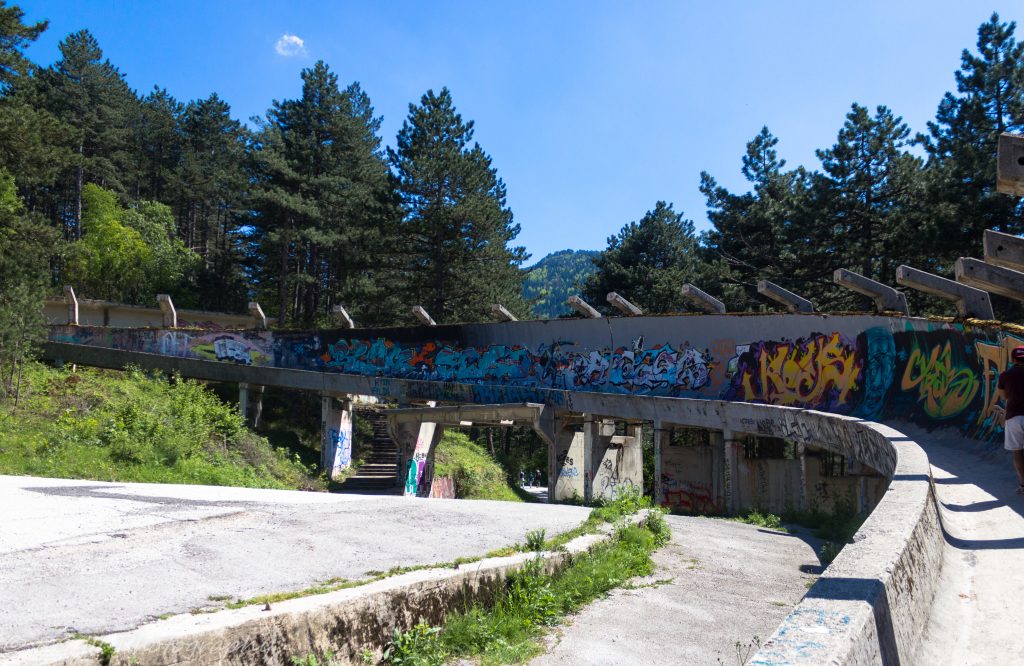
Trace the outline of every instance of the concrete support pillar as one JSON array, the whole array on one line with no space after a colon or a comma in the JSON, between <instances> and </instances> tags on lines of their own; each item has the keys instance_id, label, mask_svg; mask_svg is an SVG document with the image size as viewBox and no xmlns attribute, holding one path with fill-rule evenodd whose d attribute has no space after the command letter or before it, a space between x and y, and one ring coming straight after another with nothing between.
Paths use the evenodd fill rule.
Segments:
<instances>
[{"instance_id":1,"label":"concrete support pillar","mask_svg":"<svg viewBox=\"0 0 1024 666\"><path fill-rule=\"evenodd\" d=\"M873 299L877 313L882 313L888 311L895 311L909 316L909 310L905 294L893 288L846 269L837 269L833 276L834 282L853 291L863 294Z\"/></svg>"},{"instance_id":2,"label":"concrete support pillar","mask_svg":"<svg viewBox=\"0 0 1024 666\"><path fill-rule=\"evenodd\" d=\"M731 515L736 513L740 508L739 475L739 450L740 444L731 430L723 430L721 434L723 447L724 495L726 512Z\"/></svg>"},{"instance_id":3,"label":"concrete support pillar","mask_svg":"<svg viewBox=\"0 0 1024 666\"><path fill-rule=\"evenodd\" d=\"M708 437L711 450L711 482L712 498L714 505L719 511L727 512L727 491L726 487L727 475L724 437L722 432L711 430Z\"/></svg>"},{"instance_id":4,"label":"concrete support pillar","mask_svg":"<svg viewBox=\"0 0 1024 666\"><path fill-rule=\"evenodd\" d=\"M1016 270L1024 270L1024 238L992 230L985 230L983 235L984 261L990 264Z\"/></svg>"},{"instance_id":5,"label":"concrete support pillar","mask_svg":"<svg viewBox=\"0 0 1024 666\"><path fill-rule=\"evenodd\" d=\"M994 315L989 295L987 292L920 270L902 264L897 270L897 283L924 292L955 303L958 313L962 317L970 317L989 320L994 319Z\"/></svg>"},{"instance_id":6,"label":"concrete support pillar","mask_svg":"<svg viewBox=\"0 0 1024 666\"><path fill-rule=\"evenodd\" d=\"M398 448L399 454L398 475L397 482L403 489L403 495L411 497L429 497L433 478L434 453L443 433L443 427L436 423L415 421L396 423L390 420L387 427ZM428 402L427 406L434 407L436 402Z\"/></svg>"},{"instance_id":7,"label":"concrete support pillar","mask_svg":"<svg viewBox=\"0 0 1024 666\"><path fill-rule=\"evenodd\" d=\"M717 314L723 314L727 311L724 303L689 283L685 283L681 289L682 296L708 313Z\"/></svg>"},{"instance_id":8,"label":"concrete support pillar","mask_svg":"<svg viewBox=\"0 0 1024 666\"><path fill-rule=\"evenodd\" d=\"M800 485L797 510L805 512L808 508L808 499L809 495L807 487L806 460L806 445L802 443L796 443L799 468Z\"/></svg>"},{"instance_id":9,"label":"concrete support pillar","mask_svg":"<svg viewBox=\"0 0 1024 666\"><path fill-rule=\"evenodd\" d=\"M239 396L238 407L240 415L243 417L244 421L248 424L250 404L250 385L246 383L238 383Z\"/></svg>"},{"instance_id":10,"label":"concrete support pillar","mask_svg":"<svg viewBox=\"0 0 1024 666\"><path fill-rule=\"evenodd\" d=\"M157 294L157 300L163 315L163 323L164 327L173 328L177 328L177 317L176 310L169 294Z\"/></svg>"},{"instance_id":11,"label":"concrete support pillar","mask_svg":"<svg viewBox=\"0 0 1024 666\"><path fill-rule=\"evenodd\" d=\"M239 383L239 411L248 426L254 429L259 427L262 414L262 400L264 389L263 385L256 385L244 383Z\"/></svg>"},{"instance_id":12,"label":"concrete support pillar","mask_svg":"<svg viewBox=\"0 0 1024 666\"><path fill-rule=\"evenodd\" d=\"M267 319L259 303L254 301L248 303L248 310L253 320L253 327L257 330L265 330L268 328L267 323Z\"/></svg>"},{"instance_id":13,"label":"concrete support pillar","mask_svg":"<svg viewBox=\"0 0 1024 666\"><path fill-rule=\"evenodd\" d=\"M338 304L333 306L332 307L332 313L336 321L341 328L352 329L355 327L354 322L342 305Z\"/></svg>"},{"instance_id":14,"label":"concrete support pillar","mask_svg":"<svg viewBox=\"0 0 1024 666\"><path fill-rule=\"evenodd\" d=\"M436 323L422 305L415 305L411 310L413 314L421 324L432 327L437 325Z\"/></svg>"},{"instance_id":15,"label":"concrete support pillar","mask_svg":"<svg viewBox=\"0 0 1024 666\"><path fill-rule=\"evenodd\" d=\"M506 308L500 304L492 304L490 310L492 315L499 321L509 322L518 321L516 317Z\"/></svg>"},{"instance_id":16,"label":"concrete support pillar","mask_svg":"<svg viewBox=\"0 0 1024 666\"><path fill-rule=\"evenodd\" d=\"M655 506L661 506L665 501L662 485L662 450L663 446L668 444L670 431L665 430L661 421L654 421L653 444L654 468L653 490Z\"/></svg>"},{"instance_id":17,"label":"concrete support pillar","mask_svg":"<svg viewBox=\"0 0 1024 666\"><path fill-rule=\"evenodd\" d=\"M593 483L594 477L593 462L595 445L599 436L600 421L592 414L585 414L583 426L583 445L581 451L580 469L584 479L584 500L589 503L593 501Z\"/></svg>"},{"instance_id":18,"label":"concrete support pillar","mask_svg":"<svg viewBox=\"0 0 1024 666\"><path fill-rule=\"evenodd\" d=\"M348 396L340 396L322 395L322 422L321 426L322 438L322 448L321 465L329 480L333 480L335 476L351 465L352 447L352 403Z\"/></svg>"},{"instance_id":19,"label":"concrete support pillar","mask_svg":"<svg viewBox=\"0 0 1024 666\"><path fill-rule=\"evenodd\" d=\"M549 448L549 497L554 501L570 501L576 499L586 499L586 469L584 465L584 433L576 430L575 426L568 422L568 414L558 419L555 429L556 433L554 445Z\"/></svg>"},{"instance_id":20,"label":"concrete support pillar","mask_svg":"<svg viewBox=\"0 0 1024 666\"><path fill-rule=\"evenodd\" d=\"M814 308L813 303L767 280L760 280L757 284L757 289L758 293L785 306L789 312L796 313L796 312L809 313L814 312Z\"/></svg>"},{"instance_id":21,"label":"concrete support pillar","mask_svg":"<svg viewBox=\"0 0 1024 666\"><path fill-rule=\"evenodd\" d=\"M617 293L613 291L608 293L606 297L607 301L626 316L639 316L643 314L643 310Z\"/></svg>"},{"instance_id":22,"label":"concrete support pillar","mask_svg":"<svg viewBox=\"0 0 1024 666\"><path fill-rule=\"evenodd\" d=\"M79 304L72 285L63 285L63 291L64 301L67 306L67 324L72 325L79 325Z\"/></svg>"},{"instance_id":23,"label":"concrete support pillar","mask_svg":"<svg viewBox=\"0 0 1024 666\"><path fill-rule=\"evenodd\" d=\"M601 314L578 295L572 295L567 300L567 304L579 314L587 318L601 318Z\"/></svg>"},{"instance_id":24,"label":"concrete support pillar","mask_svg":"<svg viewBox=\"0 0 1024 666\"><path fill-rule=\"evenodd\" d=\"M990 264L972 258L960 257L955 264L955 275L957 282L982 290L1010 298L1019 301L1024 301L1024 272Z\"/></svg>"}]
</instances>

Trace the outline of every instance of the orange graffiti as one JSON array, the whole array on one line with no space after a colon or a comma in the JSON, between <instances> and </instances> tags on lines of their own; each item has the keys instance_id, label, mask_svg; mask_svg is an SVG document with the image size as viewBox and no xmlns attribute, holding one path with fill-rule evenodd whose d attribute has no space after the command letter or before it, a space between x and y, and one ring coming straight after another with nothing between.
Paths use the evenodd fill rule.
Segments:
<instances>
[{"instance_id":1,"label":"orange graffiti","mask_svg":"<svg viewBox=\"0 0 1024 666\"><path fill-rule=\"evenodd\" d=\"M939 419L952 417L966 409L978 391L978 380L969 368L954 369L952 361L951 343L947 341L944 346L934 346L928 356L915 346L903 375L901 387L904 392L917 388L919 393L918 401L923 403L925 413L931 417Z\"/></svg>"},{"instance_id":2,"label":"orange graffiti","mask_svg":"<svg viewBox=\"0 0 1024 666\"><path fill-rule=\"evenodd\" d=\"M1024 343L1020 338L1008 336L1003 338L999 344L976 342L975 347L978 360L982 366L981 379L983 391L983 407L976 422L984 426L985 434L990 435L1003 427L1005 414L1004 409L999 403L997 396L997 384L999 374L1010 365L1010 352L1016 347Z\"/></svg>"},{"instance_id":3,"label":"orange graffiti","mask_svg":"<svg viewBox=\"0 0 1024 666\"><path fill-rule=\"evenodd\" d=\"M828 336L818 334L798 344L790 342L775 344L773 349L763 347L759 355L759 391L751 381L751 373L747 372L741 381L747 401L757 400L779 405L816 405L825 401L833 389L839 390L834 402L839 405L846 404L850 393L857 388L856 380L859 372L855 348L844 344L838 332Z\"/></svg>"}]
</instances>

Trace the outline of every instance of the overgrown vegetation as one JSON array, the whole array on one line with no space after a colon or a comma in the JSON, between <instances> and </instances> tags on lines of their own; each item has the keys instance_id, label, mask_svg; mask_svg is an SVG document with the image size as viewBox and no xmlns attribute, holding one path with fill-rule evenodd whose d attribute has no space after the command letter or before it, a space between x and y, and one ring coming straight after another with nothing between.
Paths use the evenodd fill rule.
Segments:
<instances>
[{"instance_id":1,"label":"overgrown vegetation","mask_svg":"<svg viewBox=\"0 0 1024 666\"><path fill-rule=\"evenodd\" d=\"M464 499L485 499L522 502L521 497L510 484L505 469L494 460L482 446L473 442L463 433L451 430L446 430L436 448L434 476L451 476L454 480L456 497Z\"/></svg>"},{"instance_id":2,"label":"overgrown vegetation","mask_svg":"<svg viewBox=\"0 0 1024 666\"><path fill-rule=\"evenodd\" d=\"M649 575L653 569L650 553L668 541L671 534L660 510L651 509L647 518L637 526L621 521L615 526L612 538L573 560L571 564L555 576L545 572L545 560L538 555L507 580L504 590L490 607L475 605L464 612L450 615L442 627L417 626L406 632L397 631L384 654L384 663L391 665L438 666L456 658L469 658L484 664L520 663L542 651L539 640L547 629L594 599L638 576ZM592 527L607 520L618 520L649 506L649 502L635 494L625 494L593 512L588 522ZM536 536L528 540L536 547L538 540Z\"/></svg>"},{"instance_id":3,"label":"overgrown vegetation","mask_svg":"<svg viewBox=\"0 0 1024 666\"><path fill-rule=\"evenodd\" d=\"M150 376L134 369L123 373L91 369L55 369L36 362L25 365L20 407L0 406L0 473L105 480L311 489L324 487L311 470L286 451L274 448L263 438L247 430L235 406L223 402L209 389L196 381Z\"/></svg>"},{"instance_id":4,"label":"overgrown vegetation","mask_svg":"<svg viewBox=\"0 0 1024 666\"><path fill-rule=\"evenodd\" d=\"M819 557L824 564L830 564L846 544L852 543L853 537L863 524L865 519L849 502L839 501L834 504L832 513L816 509L800 512L787 512L783 518L786 522L794 523L814 530L814 535L824 541L819 550Z\"/></svg>"}]
</instances>

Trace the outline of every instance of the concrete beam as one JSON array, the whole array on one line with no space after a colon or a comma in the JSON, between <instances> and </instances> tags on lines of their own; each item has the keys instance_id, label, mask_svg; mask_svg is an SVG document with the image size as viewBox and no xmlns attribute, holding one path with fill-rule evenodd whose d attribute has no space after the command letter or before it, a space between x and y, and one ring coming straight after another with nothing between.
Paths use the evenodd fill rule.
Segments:
<instances>
[{"instance_id":1,"label":"concrete beam","mask_svg":"<svg viewBox=\"0 0 1024 666\"><path fill-rule=\"evenodd\" d=\"M166 294L157 294L157 301L163 316L163 326L171 328L177 328L177 313L170 295Z\"/></svg>"},{"instance_id":2,"label":"concrete beam","mask_svg":"<svg viewBox=\"0 0 1024 666\"><path fill-rule=\"evenodd\" d=\"M339 304L332 306L332 313L335 319L341 328L350 329L356 328L353 320L342 305Z\"/></svg>"},{"instance_id":3,"label":"concrete beam","mask_svg":"<svg viewBox=\"0 0 1024 666\"><path fill-rule=\"evenodd\" d=\"M814 312L814 308L813 303L767 280L759 280L757 286L758 293L785 306L791 312L796 312L809 313Z\"/></svg>"},{"instance_id":4,"label":"concrete beam","mask_svg":"<svg viewBox=\"0 0 1024 666\"><path fill-rule=\"evenodd\" d=\"M1018 196L1024 196L1024 136L1004 133L998 137L997 150L997 192Z\"/></svg>"},{"instance_id":5,"label":"concrete beam","mask_svg":"<svg viewBox=\"0 0 1024 666\"><path fill-rule=\"evenodd\" d=\"M987 292L920 270L904 265L898 266L896 279L899 284L954 302L961 317L970 317L989 320L994 319L990 298Z\"/></svg>"},{"instance_id":6,"label":"concrete beam","mask_svg":"<svg viewBox=\"0 0 1024 666\"><path fill-rule=\"evenodd\" d=\"M620 295L616 292L609 292L606 297L608 302L624 314L628 316L639 316L643 314L643 311L638 307Z\"/></svg>"},{"instance_id":7,"label":"concrete beam","mask_svg":"<svg viewBox=\"0 0 1024 666\"><path fill-rule=\"evenodd\" d=\"M67 306L67 324L72 325L79 325L79 304L72 285L63 285L63 292L64 302Z\"/></svg>"},{"instance_id":8,"label":"concrete beam","mask_svg":"<svg viewBox=\"0 0 1024 666\"><path fill-rule=\"evenodd\" d=\"M595 309L587 303L578 295L572 295L567 300L567 304L578 313L587 318L601 318L601 314Z\"/></svg>"},{"instance_id":9,"label":"concrete beam","mask_svg":"<svg viewBox=\"0 0 1024 666\"><path fill-rule=\"evenodd\" d=\"M984 231L983 239L984 255L984 262L1016 270L1024 270L1024 238L988 229Z\"/></svg>"},{"instance_id":10,"label":"concrete beam","mask_svg":"<svg viewBox=\"0 0 1024 666\"><path fill-rule=\"evenodd\" d=\"M492 304L490 310L492 315L498 320L508 322L518 321L518 319L508 310L501 304Z\"/></svg>"},{"instance_id":11,"label":"concrete beam","mask_svg":"<svg viewBox=\"0 0 1024 666\"><path fill-rule=\"evenodd\" d=\"M248 310L253 319L254 328L258 330L265 330L268 328L267 323L267 318L258 302L248 302Z\"/></svg>"},{"instance_id":12,"label":"concrete beam","mask_svg":"<svg viewBox=\"0 0 1024 666\"><path fill-rule=\"evenodd\" d=\"M708 294L690 283L685 283L681 289L682 296L704 310L706 312L716 314L724 314L726 310L725 304L721 301Z\"/></svg>"},{"instance_id":13,"label":"concrete beam","mask_svg":"<svg viewBox=\"0 0 1024 666\"><path fill-rule=\"evenodd\" d=\"M386 414L390 422L396 425L406 424L435 423L442 426L456 427L469 425L499 427L522 425L530 426L550 444L555 438L554 408L540 403L511 403L509 404L475 405L469 404L451 406L402 408L387 410Z\"/></svg>"},{"instance_id":14,"label":"concrete beam","mask_svg":"<svg viewBox=\"0 0 1024 666\"><path fill-rule=\"evenodd\" d=\"M417 305L412 307L412 312L417 319L421 323L427 326L431 326L432 327L437 325L436 323L422 305Z\"/></svg>"},{"instance_id":15,"label":"concrete beam","mask_svg":"<svg viewBox=\"0 0 1024 666\"><path fill-rule=\"evenodd\" d=\"M853 291L866 295L874 300L876 313L881 313L889 311L895 311L909 316L909 310L906 295L896 289L846 269L837 269L833 276L834 282Z\"/></svg>"},{"instance_id":16,"label":"concrete beam","mask_svg":"<svg viewBox=\"0 0 1024 666\"><path fill-rule=\"evenodd\" d=\"M994 266L973 258L960 257L955 264L956 281L972 287L1020 301L1024 301L1024 272L998 266Z\"/></svg>"}]
</instances>

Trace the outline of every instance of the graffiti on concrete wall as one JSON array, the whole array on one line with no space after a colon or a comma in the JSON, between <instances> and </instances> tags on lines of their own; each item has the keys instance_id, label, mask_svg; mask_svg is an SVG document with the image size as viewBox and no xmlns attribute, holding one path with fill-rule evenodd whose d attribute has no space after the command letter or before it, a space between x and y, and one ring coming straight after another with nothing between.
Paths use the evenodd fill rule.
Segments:
<instances>
[{"instance_id":1,"label":"graffiti on concrete wall","mask_svg":"<svg viewBox=\"0 0 1024 666\"><path fill-rule=\"evenodd\" d=\"M721 513L722 507L715 501L711 484L697 481L679 480L667 474L663 473L661 477L662 497L661 505L670 509L686 513Z\"/></svg>"},{"instance_id":2,"label":"graffiti on concrete wall","mask_svg":"<svg viewBox=\"0 0 1024 666\"><path fill-rule=\"evenodd\" d=\"M626 453L625 447L620 444L609 444L599 467L594 476L594 494L595 498L613 499L620 493L627 490L640 490L630 475L630 471L626 469L624 460Z\"/></svg>"},{"instance_id":3,"label":"graffiti on concrete wall","mask_svg":"<svg viewBox=\"0 0 1024 666\"><path fill-rule=\"evenodd\" d=\"M1009 364L1009 350L1024 341L1005 331L967 327L961 324L867 317L810 319L814 326L834 321L835 327L786 338L759 330L757 317L736 318L722 336L706 332L702 339L684 331L673 341L666 326L657 327L662 336L656 344L648 344L643 336L629 336L626 342L591 346L556 335L542 342L528 337L520 344L462 344L458 328L448 329L451 340L421 337L436 334L425 329L401 329L394 339L387 332L358 338L343 330L294 333L259 331L182 331L53 326L50 340L247 365L339 372L377 378L374 387L391 394L398 379L403 397L483 403L548 402L569 409L573 391L736 400L819 409L870 419L905 418L927 427L955 425L967 436L986 441L997 441L1003 430L1003 408L994 391L998 376ZM419 468L409 486L418 488Z\"/></svg>"}]
</instances>

